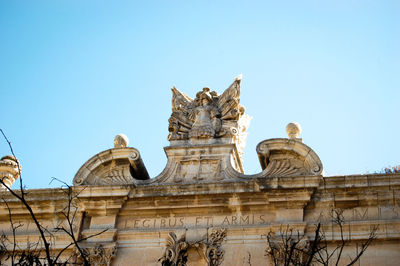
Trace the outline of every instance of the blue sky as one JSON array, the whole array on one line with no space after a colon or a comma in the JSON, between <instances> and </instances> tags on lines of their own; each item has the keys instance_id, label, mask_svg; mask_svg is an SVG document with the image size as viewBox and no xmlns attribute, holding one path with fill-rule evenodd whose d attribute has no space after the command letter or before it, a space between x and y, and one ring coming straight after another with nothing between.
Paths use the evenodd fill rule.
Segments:
<instances>
[{"instance_id":1,"label":"blue sky","mask_svg":"<svg viewBox=\"0 0 400 266\"><path fill-rule=\"evenodd\" d=\"M400 164L399 118L400 112L400 1L88 1L0 1L0 80L1 104L0 126L11 140L17 156L21 161L24 181L28 188L48 187L52 176L70 183L80 166L92 156L113 146L113 137L122 132L130 138L130 146L138 148L152 178L161 172L167 161L162 147L167 146L168 120L171 110L171 86L175 86L192 97L205 86L222 93L239 73L243 74L241 102L253 119L250 125L244 165L246 173L252 174L261 171L255 151L256 144L267 138L286 137L285 128L287 123L297 120L303 127L303 142L313 148L323 162L326 175L358 174L379 171L386 166ZM0 140L0 156L10 153L5 141Z\"/></svg>"}]
</instances>

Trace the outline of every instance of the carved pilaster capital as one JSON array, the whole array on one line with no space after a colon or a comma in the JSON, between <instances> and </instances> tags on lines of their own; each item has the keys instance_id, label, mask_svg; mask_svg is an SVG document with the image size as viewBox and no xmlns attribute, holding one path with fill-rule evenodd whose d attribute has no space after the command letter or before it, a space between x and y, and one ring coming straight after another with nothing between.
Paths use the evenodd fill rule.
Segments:
<instances>
[{"instance_id":1,"label":"carved pilaster capital","mask_svg":"<svg viewBox=\"0 0 400 266\"><path fill-rule=\"evenodd\" d=\"M167 241L163 256L158 260L161 264L163 266L167 265L178 266L182 266L186 265L187 261L187 249L189 248L189 244L185 241L186 236L184 235L182 236L178 239L175 233L171 232L170 231Z\"/></svg>"},{"instance_id":2,"label":"carved pilaster capital","mask_svg":"<svg viewBox=\"0 0 400 266\"><path fill-rule=\"evenodd\" d=\"M167 241L163 256L159 260L162 266L170 265L173 266L183 266L187 265L188 259L188 249L195 249L200 252L207 263L208 266L216 266L220 265L223 261L224 257L224 251L221 246L223 241L226 237L226 229L219 228L213 230L208 240L204 240L200 241L190 242L186 240L186 235L184 234L178 239L174 232L170 232Z\"/></svg>"},{"instance_id":3,"label":"carved pilaster capital","mask_svg":"<svg viewBox=\"0 0 400 266\"><path fill-rule=\"evenodd\" d=\"M207 244L206 255L207 261L209 266L217 266L222 264L224 257L224 255L225 251L221 248L223 240L226 238L226 229L222 228L218 228L220 229L214 229L211 234L210 238Z\"/></svg>"},{"instance_id":4,"label":"carved pilaster capital","mask_svg":"<svg viewBox=\"0 0 400 266\"><path fill-rule=\"evenodd\" d=\"M112 243L112 245L102 244L97 244L93 247L89 247L83 248L83 250L90 265L107 266L111 265L111 262L114 257L116 257L117 253L117 248L115 243Z\"/></svg>"},{"instance_id":5,"label":"carved pilaster capital","mask_svg":"<svg viewBox=\"0 0 400 266\"><path fill-rule=\"evenodd\" d=\"M290 228L286 228L286 230L282 230L282 227L280 232L276 234L271 232L267 236L267 243L265 251L265 255L273 261L275 265L285 265L289 262L295 262L301 265L306 260L309 253L310 245L310 241L305 237L303 233L297 232Z\"/></svg>"}]
</instances>

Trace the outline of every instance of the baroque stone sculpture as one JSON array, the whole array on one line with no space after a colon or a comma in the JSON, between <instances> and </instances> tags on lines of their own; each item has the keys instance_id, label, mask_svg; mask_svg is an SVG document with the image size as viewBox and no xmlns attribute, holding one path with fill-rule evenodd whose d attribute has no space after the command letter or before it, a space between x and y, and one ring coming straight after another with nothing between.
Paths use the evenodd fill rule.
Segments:
<instances>
[{"instance_id":1,"label":"baroque stone sculpture","mask_svg":"<svg viewBox=\"0 0 400 266\"><path fill-rule=\"evenodd\" d=\"M249 123L250 117L244 113L245 109L240 103L240 93L241 75L239 75L229 87L220 95L206 87L201 91L196 94L196 98L192 99L184 93L173 87L172 90L172 113L169 122L169 131L168 140L173 144L186 144L211 143L207 140L222 138L233 138L235 143L239 144L245 140L245 133Z\"/></svg>"},{"instance_id":2,"label":"baroque stone sculpture","mask_svg":"<svg viewBox=\"0 0 400 266\"><path fill-rule=\"evenodd\" d=\"M301 131L300 125L295 122L288 124L286 130L289 138L278 138L265 140L259 143L256 149L262 170L259 174L245 175L243 168L243 153L247 136L247 130L251 117L244 113L245 108L240 104L241 82L240 74L227 89L220 95L206 87L199 91L194 100L173 86L172 91L172 113L169 119L169 133L168 138L170 145L164 148L168 161L163 171L156 177L150 178L145 167L138 150L134 148L128 147L128 138L122 134L117 135L114 140L114 148L99 153L86 162L79 170L74 179L74 185L110 185L133 184L192 183L240 180L288 176L314 176L323 174L323 166L316 153L299 138Z\"/></svg>"}]
</instances>

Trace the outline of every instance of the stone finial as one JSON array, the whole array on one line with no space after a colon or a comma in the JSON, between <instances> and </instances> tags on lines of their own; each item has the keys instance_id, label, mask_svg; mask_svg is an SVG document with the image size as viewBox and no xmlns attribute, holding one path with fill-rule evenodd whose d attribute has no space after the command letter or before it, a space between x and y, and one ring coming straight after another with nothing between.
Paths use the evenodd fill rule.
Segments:
<instances>
[{"instance_id":1,"label":"stone finial","mask_svg":"<svg viewBox=\"0 0 400 266\"><path fill-rule=\"evenodd\" d=\"M15 157L11 155L7 155L7 156L2 157L0 161L0 178L4 183L6 185L10 188L17 178L19 177L21 169L20 165L18 161ZM5 188L1 183L0 188L1 189L5 189Z\"/></svg>"},{"instance_id":2,"label":"stone finial","mask_svg":"<svg viewBox=\"0 0 400 266\"><path fill-rule=\"evenodd\" d=\"M300 124L296 122L291 122L293 123L289 123L286 127L286 132L289 138L292 139L297 139L301 132L301 128Z\"/></svg>"},{"instance_id":3,"label":"stone finial","mask_svg":"<svg viewBox=\"0 0 400 266\"><path fill-rule=\"evenodd\" d=\"M119 134L115 136L114 141L114 148L124 148L128 146L129 142L129 141L128 137L124 134Z\"/></svg>"}]
</instances>

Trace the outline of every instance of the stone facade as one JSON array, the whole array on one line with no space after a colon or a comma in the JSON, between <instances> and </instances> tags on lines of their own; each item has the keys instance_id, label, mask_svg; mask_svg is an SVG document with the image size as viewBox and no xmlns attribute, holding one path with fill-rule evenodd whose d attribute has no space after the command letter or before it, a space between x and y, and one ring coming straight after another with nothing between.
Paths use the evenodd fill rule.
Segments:
<instances>
[{"instance_id":1,"label":"stone facade","mask_svg":"<svg viewBox=\"0 0 400 266\"><path fill-rule=\"evenodd\" d=\"M279 245L273 241L278 241L283 228L288 228L301 235L305 246L313 242L316 225L320 223L328 245L333 248L341 240L340 227L332 221L332 214L339 209L344 221L342 229L346 244L340 265L345 265L364 241L368 239L372 230L376 230L376 238L361 257L360 265L395 265L400 259L400 174L377 174L323 177L323 166L317 154L299 138L300 126L294 122L287 126L288 138L267 139L259 143L256 148L262 171L257 175L244 175L242 164L242 154L250 118L240 104L241 77L237 77L229 88L220 95L206 87L192 99L174 87L169 132L170 146L164 148L168 161L164 170L156 177L150 179L138 149L128 147L128 138L122 134L114 139L114 148L98 153L83 164L74 177L72 191L76 196L73 200L77 210L73 229L80 238L90 237L79 244L87 252L93 265L238 265L268 265L273 263L265 251ZM64 222L63 212L68 201L64 189L33 189L26 195L29 203L42 225L50 231ZM20 249L26 249L40 237L25 207L3 187L1 196L8 205L14 221L22 225L15 236ZM0 162L0 175L10 185L18 176L18 164L15 158L6 155ZM71 240L64 232L52 230L52 250L57 251L67 246ZM8 239L12 238L9 215L6 205L3 201L0 216L0 227ZM65 258L77 252L73 245L64 254ZM267 237L272 234L277 240Z\"/></svg>"}]
</instances>

